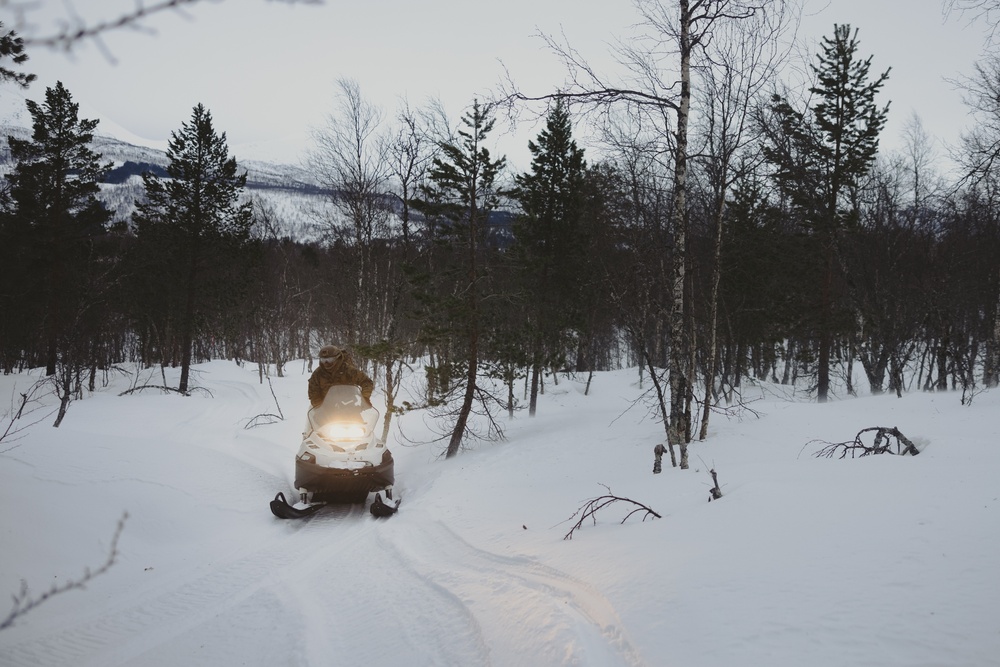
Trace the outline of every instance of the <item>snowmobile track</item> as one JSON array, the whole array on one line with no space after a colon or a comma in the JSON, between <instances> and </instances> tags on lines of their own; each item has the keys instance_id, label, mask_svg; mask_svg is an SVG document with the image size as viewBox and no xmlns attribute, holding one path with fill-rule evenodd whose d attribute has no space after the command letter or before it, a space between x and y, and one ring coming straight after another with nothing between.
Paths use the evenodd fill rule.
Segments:
<instances>
[{"instance_id":1,"label":"snowmobile track","mask_svg":"<svg viewBox=\"0 0 1000 667\"><path fill-rule=\"evenodd\" d=\"M135 592L130 598L123 600L109 613L67 626L37 639L0 647L0 663L6 667L35 667L137 665L167 665L180 664L170 657L170 644L175 637L194 632L200 626L222 625L220 632L244 634L247 645L260 645L262 654L275 653L280 657L274 664L312 664L288 660L288 653L295 653L295 637L283 639L269 635L267 629L230 622L243 605L271 608L273 614L286 614L290 611L275 592L279 589L290 565L307 568L320 566L335 551L349 548L331 540L331 524L351 522L342 536L361 534L374 528L376 521L367 515L362 506L346 505L330 507L308 521L276 522L279 534L256 543L266 545L261 548L237 553L225 561L204 564L188 570L167 574L158 571L156 582ZM205 664L227 664L226 656L220 655ZM160 648L154 654L147 649L152 643Z\"/></svg>"},{"instance_id":2,"label":"snowmobile track","mask_svg":"<svg viewBox=\"0 0 1000 667\"><path fill-rule=\"evenodd\" d=\"M441 522L431 521L404 531L380 532L374 535L386 553L392 553L402 572L436 592L442 605L460 604L471 626L468 631L485 646L496 647L488 653L489 661L477 664L509 665L542 664L589 664L638 666L644 663L624 632L616 611L609 601L594 588L560 571L525 558L503 556L474 547Z\"/></svg>"}]
</instances>

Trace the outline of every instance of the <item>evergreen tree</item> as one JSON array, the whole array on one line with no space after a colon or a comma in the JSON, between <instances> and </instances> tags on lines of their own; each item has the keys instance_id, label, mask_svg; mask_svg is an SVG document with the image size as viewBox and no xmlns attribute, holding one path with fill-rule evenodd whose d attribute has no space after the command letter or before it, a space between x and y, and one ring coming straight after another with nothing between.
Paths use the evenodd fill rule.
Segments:
<instances>
[{"instance_id":1,"label":"evergreen tree","mask_svg":"<svg viewBox=\"0 0 1000 667\"><path fill-rule=\"evenodd\" d=\"M567 347L567 335L580 329L582 265L586 240L581 226L584 198L585 172L584 151L576 146L568 112L561 99L548 113L546 126L535 142L528 142L532 158L531 171L516 177L515 197L523 210L514 228L516 240L515 253L528 320L527 338L530 342L531 385L529 415L536 413L540 375L546 366L561 363Z\"/></svg>"},{"instance_id":2,"label":"evergreen tree","mask_svg":"<svg viewBox=\"0 0 1000 667\"><path fill-rule=\"evenodd\" d=\"M835 25L833 37L825 37L816 64L810 65L817 81L809 90L819 99L808 112L796 110L787 99L775 96L771 106L776 122L764 153L776 168L776 181L820 244L821 275L818 295L819 309L816 325L819 340L817 390L819 402L825 401L828 395L830 359L836 327L839 235L856 224L858 212L848 196L872 166L878 151L878 137L885 124L888 106L878 107L874 99L889 76L889 69L874 80L870 79L871 57L861 61L857 56L858 45L857 30L852 33L850 25Z\"/></svg>"},{"instance_id":3,"label":"evergreen tree","mask_svg":"<svg viewBox=\"0 0 1000 667\"><path fill-rule=\"evenodd\" d=\"M485 318L483 298L488 292L489 215L499 204L498 177L505 164L505 158L493 159L483 142L494 126L491 109L476 102L462 120L464 128L458 131L458 141L441 143L441 158L435 158L429 174L430 184L424 191L425 197L414 205L427 216L438 221L436 244L445 251L441 253L442 263L434 268L433 276L418 277L425 284L419 297L423 305L425 326L431 326L438 341L445 339L460 349L465 366L464 394L445 454L449 458L457 453L467 429L468 421L477 392L477 378Z\"/></svg>"},{"instance_id":4,"label":"evergreen tree","mask_svg":"<svg viewBox=\"0 0 1000 667\"><path fill-rule=\"evenodd\" d=\"M230 274L222 281L209 282L208 270L226 269L226 255L248 239L252 218L251 203L240 201L246 182L246 173L239 174L236 159L229 156L225 133L217 134L213 126L211 113L200 103L193 110L190 122L183 123L180 130L172 133L167 152L167 179L161 179L150 173L143 174L146 201L138 206L136 217L139 246L144 247L147 257L154 253L159 256L163 270L175 272L177 291L168 305L176 311L176 327L180 348L181 377L178 390L187 392L194 338L210 289L232 289L240 279ZM155 280L153 292L165 292L162 275L149 277Z\"/></svg>"},{"instance_id":5,"label":"evergreen tree","mask_svg":"<svg viewBox=\"0 0 1000 667\"><path fill-rule=\"evenodd\" d=\"M78 105L60 81L54 87L46 88L44 104L26 101L33 125L32 138L28 140L7 137L15 168L6 177L9 187L7 208L0 231L4 253L4 310L21 314L20 318L4 318L10 327L19 329L11 341L20 340L25 349L35 348L39 338L45 347L41 352L48 375L54 375L60 352L67 353L71 337L83 336L79 328L86 300L95 297L88 272L94 268L94 240L104 232L110 215L97 198L100 184L111 164L100 164L100 157L89 148L98 121L78 118ZM5 331L5 337L16 332Z\"/></svg>"},{"instance_id":6,"label":"evergreen tree","mask_svg":"<svg viewBox=\"0 0 1000 667\"><path fill-rule=\"evenodd\" d=\"M9 58L14 66L22 65L28 60L28 56L24 51L23 39L13 31L5 31L2 21L0 23L0 60ZM36 79L36 75L12 70L4 66L0 66L0 83L11 81L25 88Z\"/></svg>"}]
</instances>

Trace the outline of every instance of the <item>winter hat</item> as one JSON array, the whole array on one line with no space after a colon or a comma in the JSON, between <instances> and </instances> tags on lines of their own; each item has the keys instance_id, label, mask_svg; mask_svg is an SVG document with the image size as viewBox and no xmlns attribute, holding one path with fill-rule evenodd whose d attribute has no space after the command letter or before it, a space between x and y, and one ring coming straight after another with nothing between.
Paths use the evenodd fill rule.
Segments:
<instances>
[{"instance_id":1,"label":"winter hat","mask_svg":"<svg viewBox=\"0 0 1000 667\"><path fill-rule=\"evenodd\" d=\"M335 358L339 356L343 355L343 350L337 346L331 345L327 345L320 348L319 356L321 359L326 358Z\"/></svg>"}]
</instances>

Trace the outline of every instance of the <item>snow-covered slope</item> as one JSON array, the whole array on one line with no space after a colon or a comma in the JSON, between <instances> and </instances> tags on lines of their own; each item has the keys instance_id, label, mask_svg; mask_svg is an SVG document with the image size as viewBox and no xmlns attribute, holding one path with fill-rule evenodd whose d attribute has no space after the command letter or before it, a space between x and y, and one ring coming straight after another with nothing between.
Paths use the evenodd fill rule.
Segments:
<instances>
[{"instance_id":1,"label":"snow-covered slope","mask_svg":"<svg viewBox=\"0 0 1000 667\"><path fill-rule=\"evenodd\" d=\"M275 148L261 145L230 146L230 153L248 173L246 193L273 211L283 233L299 240L306 240L316 236L310 229L314 217L312 213L329 196L307 170L298 165L270 159L281 152ZM102 156L103 161L112 163L114 170L102 190L103 201L111 209L116 220L127 220L137 200L144 195L139 173L167 166L166 142L150 140L136 136L112 121L100 119L93 145L94 150ZM8 134L25 140L31 136L32 119L26 108L26 97L22 91L9 87L0 98L0 176L11 168L7 142ZM83 119L98 117L81 108L80 115Z\"/></svg>"},{"instance_id":2,"label":"snow-covered slope","mask_svg":"<svg viewBox=\"0 0 1000 667\"><path fill-rule=\"evenodd\" d=\"M0 665L231 665L668 665L697 666L989 665L1000 655L1000 505L996 484L1000 468L1000 392L982 393L967 407L952 393L843 399L820 406L770 385L747 390L748 410L715 417L708 442L692 444L692 469L651 474L653 446L662 438L634 370L597 374L587 396L578 380L549 382L534 420L521 413L505 424L508 439L443 460L426 413L404 414L391 438L403 504L397 517L378 522L358 507L328 510L303 523L272 518L266 504L278 490L289 491L304 408L306 373L298 362L272 384L285 421L246 430L254 415L277 412L270 390L250 367L217 361L196 368L198 390L191 398L151 391L118 396L132 382L161 384L160 377L112 378L111 386L71 406L62 427L52 429L49 416L16 442L0 442L0 588L14 594L25 581L34 597L103 563L120 515L128 513L115 564L85 588L57 595L0 632ZM840 442L874 425L896 426L923 449L919 457L882 456L843 460L814 458L818 439ZM663 518L621 522L630 508L623 500L608 506L564 541L578 507L609 490L655 509ZM0 396L12 396L38 376L0 376ZM710 468L717 471L725 496L709 504Z\"/></svg>"}]
</instances>

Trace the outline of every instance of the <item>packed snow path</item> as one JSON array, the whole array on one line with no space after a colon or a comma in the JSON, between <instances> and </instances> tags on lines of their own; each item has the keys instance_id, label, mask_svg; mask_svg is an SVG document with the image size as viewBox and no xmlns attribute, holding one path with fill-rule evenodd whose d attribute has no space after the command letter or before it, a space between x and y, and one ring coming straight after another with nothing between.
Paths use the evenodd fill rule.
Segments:
<instances>
[{"instance_id":1,"label":"packed snow path","mask_svg":"<svg viewBox=\"0 0 1000 667\"><path fill-rule=\"evenodd\" d=\"M402 414L388 442L396 458L400 513L388 520L375 520L361 507L329 508L302 522L275 519L267 507L277 491L289 493L305 409L305 372L294 367L272 383L285 420L247 430L253 416L276 412L275 399L251 367L215 361L196 368L197 393L189 397L150 391L118 396L136 377L114 376L112 386L73 404L60 429L41 423L17 443L0 443L0 595L17 593L23 580L35 597L104 563L118 518L129 512L114 565L85 588L57 595L0 632L0 666L91 667L461 665L520 667L637 665L810 667L959 667L994 664L1000 652L1000 506L995 482L1000 471L1000 391L983 392L966 406L957 392L845 398L818 405L789 387L765 385L746 389L755 411L715 417L708 442L692 444L691 470L650 474L652 451L663 435L634 370L599 374L585 394L582 380L549 384L537 417L506 420L507 441L480 444L445 462L427 411ZM856 460L814 459L817 439L840 442L873 425L895 425L923 450L917 457L875 456ZM663 519L619 523L627 511L611 507L564 542L574 510L608 489L657 509ZM14 396L37 376L0 376L0 400ZM708 503L709 466L718 471L725 497ZM141 382L177 384L156 369ZM419 376L409 398L420 397Z\"/></svg>"},{"instance_id":2,"label":"packed snow path","mask_svg":"<svg viewBox=\"0 0 1000 667\"><path fill-rule=\"evenodd\" d=\"M268 492L288 489L297 437L296 420L247 431L232 428L257 410L262 388L252 383L214 379L208 410L103 416L89 422L94 442L115 443L124 427L143 433L145 479L133 467L136 461L100 462L78 443L65 449L55 469L45 466L38 448L25 448L17 455L31 470L36 485L67 473L85 488L136 486L166 499L150 512L169 512L169 523L182 533L187 519L206 542L205 550L146 552L145 576L108 597L100 594L102 579L95 579L86 591L58 596L45 605L56 612L64 599L78 607L74 614L37 623L30 615L0 638L0 661L5 667L142 665L169 667L180 664L231 665L235 655L252 655L255 665L549 665L570 664L637 665L642 663L625 636L614 608L597 590L563 572L523 556L505 556L474 547L416 502L407 502L396 517L377 521L360 505L330 507L303 521L281 521L267 511ZM141 506L131 509L120 548L127 562L132 533L151 513ZM117 398L117 402L175 404L193 399L154 396ZM72 408L111 409L112 397L100 397ZM188 454L191 470L167 462ZM104 578L111 579L125 568L118 562ZM81 563L67 569L66 576L80 571Z\"/></svg>"},{"instance_id":3,"label":"packed snow path","mask_svg":"<svg viewBox=\"0 0 1000 667\"><path fill-rule=\"evenodd\" d=\"M306 665L346 664L467 665L589 664L631 665L640 663L622 634L614 608L596 591L555 570L525 559L509 558L475 549L439 523L403 519L379 523L358 506L325 510L322 514L302 522L277 522L261 533L261 543L224 561L193 568L184 576L142 590L35 638L22 641L0 651L5 666L36 666L229 664L233 645L259 657L259 664Z\"/></svg>"}]
</instances>

